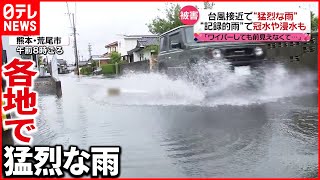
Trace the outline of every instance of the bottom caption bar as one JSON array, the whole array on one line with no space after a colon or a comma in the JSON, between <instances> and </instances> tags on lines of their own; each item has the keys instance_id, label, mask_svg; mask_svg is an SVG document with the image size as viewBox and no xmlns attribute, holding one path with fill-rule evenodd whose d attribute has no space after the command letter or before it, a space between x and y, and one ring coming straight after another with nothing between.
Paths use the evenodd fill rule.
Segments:
<instances>
[{"instance_id":1,"label":"bottom caption bar","mask_svg":"<svg viewBox=\"0 0 320 180\"><path fill-rule=\"evenodd\" d=\"M27 146L5 146L3 150L3 169L5 178L6 177L64 177L66 173L74 177L90 176L93 177L119 177L120 173L120 164L121 146L91 146L88 151L79 149L77 146L70 146L68 150L64 150L60 144L56 146L37 146L33 147Z\"/></svg>"}]
</instances>

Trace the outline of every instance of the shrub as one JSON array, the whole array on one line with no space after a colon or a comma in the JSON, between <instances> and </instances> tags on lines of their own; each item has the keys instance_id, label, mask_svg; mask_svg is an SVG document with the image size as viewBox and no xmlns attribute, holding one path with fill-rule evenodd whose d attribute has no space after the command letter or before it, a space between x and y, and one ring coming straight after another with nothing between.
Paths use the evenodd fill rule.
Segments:
<instances>
[{"instance_id":1,"label":"shrub","mask_svg":"<svg viewBox=\"0 0 320 180\"><path fill-rule=\"evenodd\" d=\"M112 64L113 63L117 63L115 62L119 63L121 60L121 54L117 52L112 52L110 56Z\"/></svg>"},{"instance_id":2,"label":"shrub","mask_svg":"<svg viewBox=\"0 0 320 180\"><path fill-rule=\"evenodd\" d=\"M101 66L102 72L102 74L115 74L116 72L115 65L113 64L105 64Z\"/></svg>"},{"instance_id":3,"label":"shrub","mask_svg":"<svg viewBox=\"0 0 320 180\"><path fill-rule=\"evenodd\" d=\"M97 61L92 61L91 65L89 65L93 68L97 67Z\"/></svg>"},{"instance_id":4,"label":"shrub","mask_svg":"<svg viewBox=\"0 0 320 180\"><path fill-rule=\"evenodd\" d=\"M84 75L88 75L92 74L93 70L93 68L89 66L87 67L82 67L80 71L80 74Z\"/></svg>"}]
</instances>

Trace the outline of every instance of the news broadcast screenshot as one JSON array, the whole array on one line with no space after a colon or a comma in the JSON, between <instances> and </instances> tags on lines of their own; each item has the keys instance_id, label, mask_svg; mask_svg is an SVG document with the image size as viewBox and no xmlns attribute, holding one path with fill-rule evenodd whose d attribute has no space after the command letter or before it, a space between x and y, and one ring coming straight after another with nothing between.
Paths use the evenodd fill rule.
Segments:
<instances>
[{"instance_id":1,"label":"news broadcast screenshot","mask_svg":"<svg viewBox=\"0 0 320 180\"><path fill-rule=\"evenodd\" d=\"M180 1L122 1L85 1L1 0L1 30L2 80L1 107L2 119L1 178L8 179L58 178L65 179L86 178L163 179L193 178L198 179L283 178L318 178L319 170L318 129L318 1Z\"/></svg>"}]
</instances>

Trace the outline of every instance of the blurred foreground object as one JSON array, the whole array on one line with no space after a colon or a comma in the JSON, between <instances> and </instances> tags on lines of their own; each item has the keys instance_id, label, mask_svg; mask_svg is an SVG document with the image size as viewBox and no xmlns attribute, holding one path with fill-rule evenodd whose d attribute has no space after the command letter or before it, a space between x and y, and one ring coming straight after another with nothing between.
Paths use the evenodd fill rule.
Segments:
<instances>
[{"instance_id":1,"label":"blurred foreground object","mask_svg":"<svg viewBox=\"0 0 320 180\"><path fill-rule=\"evenodd\" d=\"M120 89L118 88L108 88L108 95L111 96L116 96L120 95Z\"/></svg>"}]
</instances>

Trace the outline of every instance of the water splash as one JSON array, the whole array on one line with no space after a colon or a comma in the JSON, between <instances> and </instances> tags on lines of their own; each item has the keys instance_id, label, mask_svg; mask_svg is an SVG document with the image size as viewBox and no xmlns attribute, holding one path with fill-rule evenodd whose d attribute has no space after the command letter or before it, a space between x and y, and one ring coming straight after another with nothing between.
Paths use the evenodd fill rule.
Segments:
<instances>
[{"instance_id":1,"label":"water splash","mask_svg":"<svg viewBox=\"0 0 320 180\"><path fill-rule=\"evenodd\" d=\"M237 76L230 69L228 64L222 61L213 63L200 63L193 68L192 74L188 74L188 78L183 77L176 79L170 79L167 75L156 73L129 73L117 79L95 79L94 83L92 78L85 83L96 84L102 84L92 96L93 100L104 104L127 105L193 105L206 106L229 105L246 105L276 101L280 98L305 95L316 91L312 83L317 79L315 75L308 72L297 74L290 74L283 65L279 64L264 69L265 74L263 82L258 78L257 74L254 73L248 76ZM107 91L108 88L119 88L121 93L117 96L108 96ZM251 92L246 89L248 82L258 83L259 89L255 91ZM201 84L204 78L206 82L206 85ZM193 78L192 82L189 77Z\"/></svg>"}]
</instances>

